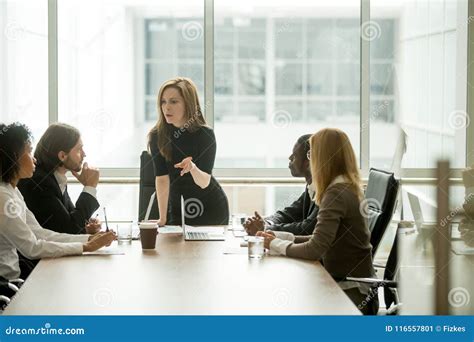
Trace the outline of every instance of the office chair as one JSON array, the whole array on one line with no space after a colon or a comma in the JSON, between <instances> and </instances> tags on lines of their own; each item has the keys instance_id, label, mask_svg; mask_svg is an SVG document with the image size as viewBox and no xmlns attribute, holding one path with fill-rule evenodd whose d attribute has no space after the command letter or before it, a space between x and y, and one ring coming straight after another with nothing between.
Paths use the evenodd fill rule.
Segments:
<instances>
[{"instance_id":1,"label":"office chair","mask_svg":"<svg viewBox=\"0 0 474 342\"><path fill-rule=\"evenodd\" d=\"M144 219L152 196L155 191L155 178L153 161L151 155L146 151L142 151L140 158L140 171L139 194L139 205L138 220L141 221ZM154 200L151 206L151 209L149 219L159 219L158 205L156 204L156 200Z\"/></svg>"},{"instance_id":2,"label":"office chair","mask_svg":"<svg viewBox=\"0 0 474 342\"><path fill-rule=\"evenodd\" d=\"M10 302L12 297L19 291L19 287L25 282L21 279L18 279L8 280L5 278L0 276L0 312L4 312L3 311Z\"/></svg>"},{"instance_id":3,"label":"office chair","mask_svg":"<svg viewBox=\"0 0 474 342\"><path fill-rule=\"evenodd\" d=\"M395 179L394 173L389 172L373 168L370 168L365 196L368 206L368 220L369 230L371 234L372 255L374 255L391 220L394 210L396 207L399 185L399 180Z\"/></svg>"},{"instance_id":4,"label":"office chair","mask_svg":"<svg viewBox=\"0 0 474 342\"><path fill-rule=\"evenodd\" d=\"M346 280L351 281L369 284L371 285L371 292L369 293L369 297L377 296L379 287L384 289L384 299L386 308L383 313L387 315L397 315L402 306L400 302L397 288L399 283L395 280L397 275L399 266L398 251L398 232L394 239L385 268L383 279L373 278L365 278L347 277ZM383 312L379 311L379 315Z\"/></svg>"}]
</instances>

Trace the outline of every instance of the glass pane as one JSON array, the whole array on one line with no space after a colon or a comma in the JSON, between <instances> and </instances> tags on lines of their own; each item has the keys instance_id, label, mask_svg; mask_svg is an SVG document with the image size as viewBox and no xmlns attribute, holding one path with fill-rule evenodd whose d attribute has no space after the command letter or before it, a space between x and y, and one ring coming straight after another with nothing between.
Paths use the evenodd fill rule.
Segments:
<instances>
[{"instance_id":1,"label":"glass pane","mask_svg":"<svg viewBox=\"0 0 474 342\"><path fill-rule=\"evenodd\" d=\"M332 60L335 56L335 52L337 44L335 37L334 20L328 19L309 19L307 22L307 27L308 53L307 57L312 59L325 60Z\"/></svg>"},{"instance_id":2,"label":"glass pane","mask_svg":"<svg viewBox=\"0 0 474 342\"><path fill-rule=\"evenodd\" d=\"M371 40L370 51L372 60L379 59L393 59L395 39L377 39L379 38ZM396 22L392 19L377 19L376 23L379 26L374 26L374 32L376 38L377 32L381 32L384 36L391 37L395 37L395 28ZM380 30L377 28L380 27Z\"/></svg>"},{"instance_id":3,"label":"glass pane","mask_svg":"<svg viewBox=\"0 0 474 342\"><path fill-rule=\"evenodd\" d=\"M233 84L234 78L232 77L233 73L232 71L233 67L231 63L216 63L214 72L215 74L215 94L222 94L229 95L233 94Z\"/></svg>"},{"instance_id":4,"label":"glass pane","mask_svg":"<svg viewBox=\"0 0 474 342\"><path fill-rule=\"evenodd\" d=\"M274 124L278 125L280 118L281 124L286 124L286 121L281 121L284 117L279 118L278 113L287 113L291 119L291 123L295 123L299 122L303 123L303 109L301 101L279 100L276 103L276 114L274 118Z\"/></svg>"},{"instance_id":5,"label":"glass pane","mask_svg":"<svg viewBox=\"0 0 474 342\"><path fill-rule=\"evenodd\" d=\"M220 96L216 95L215 100L214 113L215 121L220 121L224 120L229 121L239 119L235 117L236 114L234 108L234 104L232 100L232 97L226 96Z\"/></svg>"},{"instance_id":6,"label":"glass pane","mask_svg":"<svg viewBox=\"0 0 474 342\"><path fill-rule=\"evenodd\" d=\"M360 30L359 28L360 24L360 20L353 18L345 18L343 19L337 19L335 22L335 33L336 55L339 60L350 60L355 62L359 62L360 50L360 40L353 39L356 33L358 37Z\"/></svg>"},{"instance_id":7,"label":"glass pane","mask_svg":"<svg viewBox=\"0 0 474 342\"><path fill-rule=\"evenodd\" d=\"M177 66L167 63L147 63L145 66L146 91L146 95L156 96L162 83L171 78L177 75Z\"/></svg>"},{"instance_id":8,"label":"glass pane","mask_svg":"<svg viewBox=\"0 0 474 342\"><path fill-rule=\"evenodd\" d=\"M333 75L334 75L332 63L319 63L315 64L308 64L308 78L307 93L313 95L331 95L333 92Z\"/></svg>"},{"instance_id":9,"label":"glass pane","mask_svg":"<svg viewBox=\"0 0 474 342\"><path fill-rule=\"evenodd\" d=\"M225 94L216 104L215 126L218 148L216 167L229 167L233 165L241 167L287 168L289 154L297 138L303 134L313 133L322 128L336 125L347 132L352 141L356 154L359 155L360 136L359 101L360 87L359 83L360 63L359 44L360 0L337 0L329 2L320 0L309 2L284 0L279 2L242 0L237 3L223 0L216 0L214 4L215 36L214 44L215 58L215 95ZM240 139L238 131L246 131L246 139Z\"/></svg>"},{"instance_id":10,"label":"glass pane","mask_svg":"<svg viewBox=\"0 0 474 342\"><path fill-rule=\"evenodd\" d=\"M358 63L340 63L337 67L337 82L336 86L337 90L337 95L354 95L358 96L360 92L360 68Z\"/></svg>"},{"instance_id":11,"label":"glass pane","mask_svg":"<svg viewBox=\"0 0 474 342\"><path fill-rule=\"evenodd\" d=\"M176 38L174 23L172 19L159 18L161 19L149 19L145 20L145 32L148 32L148 38L145 42L145 54L146 58L153 59L168 58L171 54L173 57L177 56L177 51L174 42ZM163 48L165 45L167 48Z\"/></svg>"},{"instance_id":12,"label":"glass pane","mask_svg":"<svg viewBox=\"0 0 474 342\"><path fill-rule=\"evenodd\" d=\"M330 117L334 115L333 110L333 102L329 101L308 101L307 108L307 121L312 122L324 122Z\"/></svg>"},{"instance_id":13,"label":"glass pane","mask_svg":"<svg viewBox=\"0 0 474 342\"><path fill-rule=\"evenodd\" d=\"M238 33L238 41L239 47L238 51L240 59L265 59L265 48L264 44L265 38L265 31L244 31Z\"/></svg>"},{"instance_id":14,"label":"glass pane","mask_svg":"<svg viewBox=\"0 0 474 342\"><path fill-rule=\"evenodd\" d=\"M202 66L202 62L196 62L192 63L178 63L178 75L192 79L196 85L201 103L204 104L202 100L204 95L204 71Z\"/></svg>"},{"instance_id":15,"label":"glass pane","mask_svg":"<svg viewBox=\"0 0 474 342\"><path fill-rule=\"evenodd\" d=\"M22 1L10 1L0 0L0 122L7 124L17 121L24 123L29 127L37 142L48 125L48 64L47 57L48 45L47 32L48 28L47 19L47 2L30 0Z\"/></svg>"},{"instance_id":16,"label":"glass pane","mask_svg":"<svg viewBox=\"0 0 474 342\"><path fill-rule=\"evenodd\" d=\"M156 99L152 99L154 100L147 100L146 102L146 106L145 110L146 120L157 120L157 103Z\"/></svg>"},{"instance_id":17,"label":"glass pane","mask_svg":"<svg viewBox=\"0 0 474 342\"><path fill-rule=\"evenodd\" d=\"M239 94L246 95L265 95L265 67L263 64L249 63L240 63L239 66Z\"/></svg>"},{"instance_id":18,"label":"glass pane","mask_svg":"<svg viewBox=\"0 0 474 342\"><path fill-rule=\"evenodd\" d=\"M234 32L230 31L226 31L216 23L215 34L215 40L222 42L214 47L215 61L217 62L221 60L232 59L234 55L234 46L236 45L234 42Z\"/></svg>"},{"instance_id":19,"label":"glass pane","mask_svg":"<svg viewBox=\"0 0 474 342\"><path fill-rule=\"evenodd\" d=\"M370 74L371 81L370 86L371 90L371 94L376 95L394 95L394 84L393 75L395 71L395 66L391 63L384 63L380 64L376 63L372 63L370 66L371 69Z\"/></svg>"},{"instance_id":20,"label":"glass pane","mask_svg":"<svg viewBox=\"0 0 474 342\"><path fill-rule=\"evenodd\" d=\"M400 166L407 168L433 168L439 158L448 158L453 168L465 168L467 115L465 111L466 105L466 85L460 76L466 71L466 58L461 58L466 48L466 30L458 29L465 26L467 15L467 5L454 0L417 0L388 2L381 0L373 0L371 4L371 46L370 85L371 93L370 166L396 169Z\"/></svg>"},{"instance_id":21,"label":"glass pane","mask_svg":"<svg viewBox=\"0 0 474 342\"><path fill-rule=\"evenodd\" d=\"M161 84L167 79L179 76L191 77L199 89L199 97L203 99L204 59L203 3L190 0L179 0L172 3L100 0L58 0L59 70L59 120L73 125L81 131L88 160L93 166L126 168L139 166L139 157L142 150L146 149L147 133L156 122L156 97ZM37 87L44 90L48 87ZM43 67L37 70L47 70Z\"/></svg>"},{"instance_id":22,"label":"glass pane","mask_svg":"<svg viewBox=\"0 0 474 342\"><path fill-rule=\"evenodd\" d=\"M285 19L276 19L274 23L274 38L276 50L276 57L290 59L302 57L303 49L303 20L299 19L283 18Z\"/></svg>"},{"instance_id":23,"label":"glass pane","mask_svg":"<svg viewBox=\"0 0 474 342\"><path fill-rule=\"evenodd\" d=\"M255 118L255 121L259 121L263 122L265 119L265 103L262 101L239 101L239 113L243 113L244 116Z\"/></svg>"},{"instance_id":24,"label":"glass pane","mask_svg":"<svg viewBox=\"0 0 474 342\"><path fill-rule=\"evenodd\" d=\"M201 60L204 56L204 43L203 20L198 20L195 18L188 18L176 20L176 30L178 58L181 59L196 59ZM161 42L160 44L161 48L166 47Z\"/></svg>"},{"instance_id":25,"label":"glass pane","mask_svg":"<svg viewBox=\"0 0 474 342\"><path fill-rule=\"evenodd\" d=\"M302 63L295 64L281 62L277 64L275 69L276 85L276 95L302 95L303 88L302 85Z\"/></svg>"}]
</instances>

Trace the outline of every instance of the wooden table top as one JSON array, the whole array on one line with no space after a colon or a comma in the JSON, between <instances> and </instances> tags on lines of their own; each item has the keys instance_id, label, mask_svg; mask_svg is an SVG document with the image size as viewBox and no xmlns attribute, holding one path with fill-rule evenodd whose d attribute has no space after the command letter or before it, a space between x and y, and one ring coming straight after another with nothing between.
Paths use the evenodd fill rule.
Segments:
<instances>
[{"instance_id":1,"label":"wooden table top","mask_svg":"<svg viewBox=\"0 0 474 342\"><path fill-rule=\"evenodd\" d=\"M125 252L125 255L97 255L77 256L42 260L35 269L5 311L3 315L360 315L359 311L319 262L307 261L267 255L262 260L250 260L247 255L247 248L239 248L240 239L234 238L231 232L227 232L227 241L183 241L182 234L159 234L155 251L142 251L140 241L132 241L132 245L119 245L115 242L111 247ZM230 247L242 253L224 254Z\"/></svg>"}]
</instances>

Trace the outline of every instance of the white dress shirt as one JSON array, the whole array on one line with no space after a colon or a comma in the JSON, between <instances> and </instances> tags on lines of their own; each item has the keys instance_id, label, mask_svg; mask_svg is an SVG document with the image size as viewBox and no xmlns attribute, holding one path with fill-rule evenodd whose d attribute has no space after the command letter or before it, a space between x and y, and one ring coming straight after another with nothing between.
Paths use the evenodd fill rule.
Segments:
<instances>
[{"instance_id":1,"label":"white dress shirt","mask_svg":"<svg viewBox=\"0 0 474 342\"><path fill-rule=\"evenodd\" d=\"M56 180L57 181L61 191L62 196L66 190L67 184L67 176L55 170L54 175L54 176ZM89 194L95 198L97 199L97 189L93 187L89 186L84 186L83 191Z\"/></svg>"},{"instance_id":2,"label":"white dress shirt","mask_svg":"<svg viewBox=\"0 0 474 342\"><path fill-rule=\"evenodd\" d=\"M85 234L72 235L68 234L58 233L41 227L35 218L33 214L27 207L22 195L19 190L8 183L0 182L0 275L8 279L18 278L20 274L19 260L17 250L21 252L24 256L30 259L35 259L47 257L58 257L68 255L80 255L83 251L83 244L88 241L89 235Z\"/></svg>"}]
</instances>

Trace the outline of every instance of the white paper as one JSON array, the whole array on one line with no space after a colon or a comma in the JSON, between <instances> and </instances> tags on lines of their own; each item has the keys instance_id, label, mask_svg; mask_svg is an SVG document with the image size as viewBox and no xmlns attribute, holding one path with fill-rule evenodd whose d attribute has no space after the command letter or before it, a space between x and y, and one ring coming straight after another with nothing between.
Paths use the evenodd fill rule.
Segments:
<instances>
[{"instance_id":1,"label":"white paper","mask_svg":"<svg viewBox=\"0 0 474 342\"><path fill-rule=\"evenodd\" d=\"M191 232L198 232L214 234L223 234L224 232L224 228L220 227L212 226L201 226L197 227L191 226L186 225L186 231Z\"/></svg>"},{"instance_id":2,"label":"white paper","mask_svg":"<svg viewBox=\"0 0 474 342\"><path fill-rule=\"evenodd\" d=\"M223 254L248 254L248 248L236 247L226 247L223 252Z\"/></svg>"},{"instance_id":3,"label":"white paper","mask_svg":"<svg viewBox=\"0 0 474 342\"><path fill-rule=\"evenodd\" d=\"M100 249L96 251L90 252L84 252L83 255L124 255L125 253L125 252L119 249L115 248L109 248L107 249Z\"/></svg>"},{"instance_id":4,"label":"white paper","mask_svg":"<svg viewBox=\"0 0 474 342\"><path fill-rule=\"evenodd\" d=\"M166 226L160 227L158 228L158 232L161 234L166 234L181 233L182 235L182 227L180 226L173 226L169 225L171 226Z\"/></svg>"}]
</instances>

